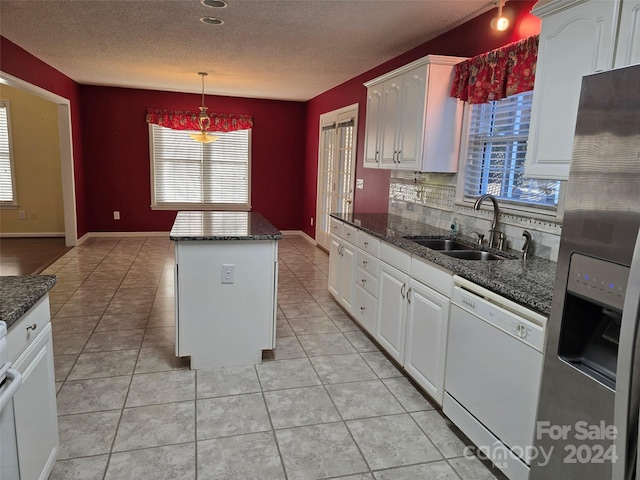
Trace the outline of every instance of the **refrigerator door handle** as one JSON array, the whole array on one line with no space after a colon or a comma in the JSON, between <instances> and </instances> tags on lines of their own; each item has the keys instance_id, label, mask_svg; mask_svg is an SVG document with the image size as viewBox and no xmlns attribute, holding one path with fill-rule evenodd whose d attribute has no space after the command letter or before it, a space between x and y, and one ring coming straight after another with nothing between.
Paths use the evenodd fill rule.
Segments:
<instances>
[{"instance_id":1,"label":"refrigerator door handle","mask_svg":"<svg viewBox=\"0 0 640 480\"><path fill-rule=\"evenodd\" d=\"M612 480L632 480L636 461L639 431L638 418L640 403L640 344L638 336L638 324L640 320L640 235L638 235L631 264L625 297L621 325L617 364L614 423L617 430L615 442L615 452L618 458L613 462L612 475Z\"/></svg>"}]
</instances>

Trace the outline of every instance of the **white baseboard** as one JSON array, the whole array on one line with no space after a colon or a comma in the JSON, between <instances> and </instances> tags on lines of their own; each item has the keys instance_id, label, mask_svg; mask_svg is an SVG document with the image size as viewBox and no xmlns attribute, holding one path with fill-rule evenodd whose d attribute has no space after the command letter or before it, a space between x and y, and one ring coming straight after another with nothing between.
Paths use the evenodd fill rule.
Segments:
<instances>
[{"instance_id":1,"label":"white baseboard","mask_svg":"<svg viewBox=\"0 0 640 480\"><path fill-rule=\"evenodd\" d=\"M8 233L0 233L0 238L41 238L60 237L65 238L65 232L39 232L33 233L29 232L21 233Z\"/></svg>"},{"instance_id":2,"label":"white baseboard","mask_svg":"<svg viewBox=\"0 0 640 480\"><path fill-rule=\"evenodd\" d=\"M314 239L307 234L301 230L283 230L282 233L286 236L296 235L301 236L315 246L317 243Z\"/></svg>"}]
</instances>

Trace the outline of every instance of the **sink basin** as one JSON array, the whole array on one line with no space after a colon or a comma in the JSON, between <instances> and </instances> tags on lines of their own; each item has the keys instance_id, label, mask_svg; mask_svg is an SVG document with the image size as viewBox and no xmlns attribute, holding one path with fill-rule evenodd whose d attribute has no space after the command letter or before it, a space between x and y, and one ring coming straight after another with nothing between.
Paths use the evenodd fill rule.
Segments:
<instances>
[{"instance_id":1,"label":"sink basin","mask_svg":"<svg viewBox=\"0 0 640 480\"><path fill-rule=\"evenodd\" d=\"M453 257L460 259L467 260L485 261L492 260L504 260L508 258L489 252L477 250L458 250L456 251L447 251L441 252L447 255Z\"/></svg>"},{"instance_id":2,"label":"sink basin","mask_svg":"<svg viewBox=\"0 0 640 480\"><path fill-rule=\"evenodd\" d=\"M413 242L431 249L441 251L459 251L463 250L466 251L470 249L469 245L453 240L447 239L416 239L408 238Z\"/></svg>"}]
</instances>

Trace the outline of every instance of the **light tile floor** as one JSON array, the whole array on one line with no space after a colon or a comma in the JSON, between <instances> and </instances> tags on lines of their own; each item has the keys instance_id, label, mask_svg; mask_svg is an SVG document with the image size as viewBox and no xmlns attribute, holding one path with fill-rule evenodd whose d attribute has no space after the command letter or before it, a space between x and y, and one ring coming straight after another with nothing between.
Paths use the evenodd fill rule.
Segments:
<instances>
[{"instance_id":1,"label":"light tile floor","mask_svg":"<svg viewBox=\"0 0 640 480\"><path fill-rule=\"evenodd\" d=\"M174 357L173 245L166 237L93 238L69 252L42 273L58 274L58 284L50 293L59 415L60 453L50 480L109 480L304 479L399 480L403 479L474 480L505 478L475 458L465 458L465 437L421 394L340 309L327 292L328 255L300 237L288 237L280 242L279 308L276 350L265 355L262 365L190 371L186 360Z\"/></svg>"}]
</instances>

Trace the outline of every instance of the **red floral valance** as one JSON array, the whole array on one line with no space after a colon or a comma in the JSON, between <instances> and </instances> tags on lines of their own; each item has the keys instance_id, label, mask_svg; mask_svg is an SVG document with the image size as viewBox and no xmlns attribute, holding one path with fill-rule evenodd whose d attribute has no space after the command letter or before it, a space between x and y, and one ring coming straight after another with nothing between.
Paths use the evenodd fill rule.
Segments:
<instances>
[{"instance_id":1,"label":"red floral valance","mask_svg":"<svg viewBox=\"0 0 640 480\"><path fill-rule=\"evenodd\" d=\"M455 76L451 92L451 96L473 104L490 102L533 89L537 59L539 36L535 35L503 47L469 59L455 66Z\"/></svg>"},{"instance_id":2,"label":"red floral valance","mask_svg":"<svg viewBox=\"0 0 640 480\"><path fill-rule=\"evenodd\" d=\"M146 121L160 126L177 130L201 130L198 121L199 111L180 111L148 108L147 111ZM251 115L212 113L207 114L211 121L208 131L215 132L227 132L250 129L253 127L253 120Z\"/></svg>"}]
</instances>

